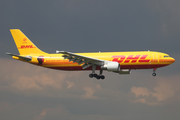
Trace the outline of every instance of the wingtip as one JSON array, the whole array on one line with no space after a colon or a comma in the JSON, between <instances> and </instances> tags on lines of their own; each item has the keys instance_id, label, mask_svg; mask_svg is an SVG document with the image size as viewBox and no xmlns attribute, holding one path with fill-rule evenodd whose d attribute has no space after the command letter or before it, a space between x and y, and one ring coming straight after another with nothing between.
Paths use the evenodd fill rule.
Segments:
<instances>
[{"instance_id":1,"label":"wingtip","mask_svg":"<svg viewBox=\"0 0 180 120\"><path fill-rule=\"evenodd\" d=\"M4 54L8 55L12 54L7 52Z\"/></svg>"},{"instance_id":2,"label":"wingtip","mask_svg":"<svg viewBox=\"0 0 180 120\"><path fill-rule=\"evenodd\" d=\"M58 49L57 51L56 49L56 53L59 53Z\"/></svg>"}]
</instances>

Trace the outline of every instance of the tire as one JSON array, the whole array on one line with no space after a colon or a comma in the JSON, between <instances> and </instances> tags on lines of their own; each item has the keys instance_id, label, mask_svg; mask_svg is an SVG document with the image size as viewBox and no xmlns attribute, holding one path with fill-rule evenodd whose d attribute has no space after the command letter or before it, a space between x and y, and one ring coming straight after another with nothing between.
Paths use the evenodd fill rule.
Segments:
<instances>
[{"instance_id":1,"label":"tire","mask_svg":"<svg viewBox=\"0 0 180 120\"><path fill-rule=\"evenodd\" d=\"M102 77L100 76L96 76L97 79L100 79Z\"/></svg>"},{"instance_id":2,"label":"tire","mask_svg":"<svg viewBox=\"0 0 180 120\"><path fill-rule=\"evenodd\" d=\"M95 76L93 74L89 74L89 77L92 78Z\"/></svg>"},{"instance_id":3,"label":"tire","mask_svg":"<svg viewBox=\"0 0 180 120\"><path fill-rule=\"evenodd\" d=\"M105 79L105 76L102 75L101 77L100 75L101 79Z\"/></svg>"},{"instance_id":4,"label":"tire","mask_svg":"<svg viewBox=\"0 0 180 120\"><path fill-rule=\"evenodd\" d=\"M97 77L99 75L95 74L94 73L93 77Z\"/></svg>"},{"instance_id":5,"label":"tire","mask_svg":"<svg viewBox=\"0 0 180 120\"><path fill-rule=\"evenodd\" d=\"M152 74L155 78L156 74L156 73L152 73Z\"/></svg>"}]
</instances>

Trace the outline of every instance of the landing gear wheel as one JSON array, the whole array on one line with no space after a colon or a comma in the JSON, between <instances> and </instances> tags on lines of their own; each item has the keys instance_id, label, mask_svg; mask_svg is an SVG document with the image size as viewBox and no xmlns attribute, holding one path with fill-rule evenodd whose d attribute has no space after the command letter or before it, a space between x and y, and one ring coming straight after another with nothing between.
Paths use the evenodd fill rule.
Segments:
<instances>
[{"instance_id":1,"label":"landing gear wheel","mask_svg":"<svg viewBox=\"0 0 180 120\"><path fill-rule=\"evenodd\" d=\"M156 76L156 73L152 73L153 76Z\"/></svg>"},{"instance_id":2,"label":"landing gear wheel","mask_svg":"<svg viewBox=\"0 0 180 120\"><path fill-rule=\"evenodd\" d=\"M102 78L100 76L96 76L97 80L98 79Z\"/></svg>"},{"instance_id":3,"label":"landing gear wheel","mask_svg":"<svg viewBox=\"0 0 180 120\"><path fill-rule=\"evenodd\" d=\"M93 77L97 78L98 75L96 74L94 74Z\"/></svg>"},{"instance_id":4,"label":"landing gear wheel","mask_svg":"<svg viewBox=\"0 0 180 120\"><path fill-rule=\"evenodd\" d=\"M89 77L92 78L94 77L94 74L89 74Z\"/></svg>"},{"instance_id":5,"label":"landing gear wheel","mask_svg":"<svg viewBox=\"0 0 180 120\"><path fill-rule=\"evenodd\" d=\"M99 77L102 79L105 79L105 76L103 75Z\"/></svg>"}]
</instances>

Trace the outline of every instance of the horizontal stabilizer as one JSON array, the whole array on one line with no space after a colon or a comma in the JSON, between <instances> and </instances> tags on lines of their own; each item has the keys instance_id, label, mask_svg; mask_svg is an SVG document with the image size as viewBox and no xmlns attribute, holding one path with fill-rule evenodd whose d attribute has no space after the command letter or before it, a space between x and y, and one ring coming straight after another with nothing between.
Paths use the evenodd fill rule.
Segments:
<instances>
[{"instance_id":1,"label":"horizontal stabilizer","mask_svg":"<svg viewBox=\"0 0 180 120\"><path fill-rule=\"evenodd\" d=\"M18 57L26 61L31 61L32 60L31 56L22 56L10 53L5 53L8 55Z\"/></svg>"}]
</instances>

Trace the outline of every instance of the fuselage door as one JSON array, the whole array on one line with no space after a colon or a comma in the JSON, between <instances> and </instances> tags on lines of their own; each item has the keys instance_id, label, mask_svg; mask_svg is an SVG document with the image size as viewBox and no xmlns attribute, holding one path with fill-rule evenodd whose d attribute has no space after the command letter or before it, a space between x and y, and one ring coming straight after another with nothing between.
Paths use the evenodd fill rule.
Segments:
<instances>
[{"instance_id":1,"label":"fuselage door","mask_svg":"<svg viewBox=\"0 0 180 120\"><path fill-rule=\"evenodd\" d=\"M153 55L151 61L152 62L158 62L158 54L157 53L153 53Z\"/></svg>"}]
</instances>

